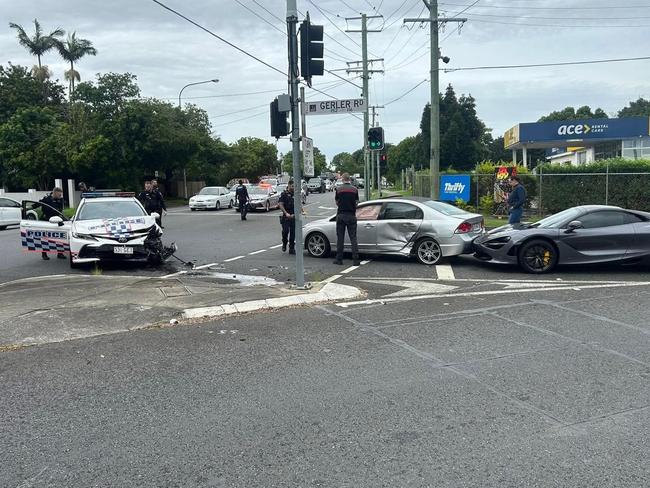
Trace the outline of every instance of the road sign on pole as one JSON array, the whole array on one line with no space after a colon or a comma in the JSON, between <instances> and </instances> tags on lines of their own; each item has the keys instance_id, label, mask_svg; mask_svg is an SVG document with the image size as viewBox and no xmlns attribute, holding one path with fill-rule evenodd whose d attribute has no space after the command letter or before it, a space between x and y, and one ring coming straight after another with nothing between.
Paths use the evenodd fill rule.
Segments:
<instances>
[{"instance_id":1,"label":"road sign on pole","mask_svg":"<svg viewBox=\"0 0 650 488\"><path fill-rule=\"evenodd\" d=\"M313 140L310 138L302 136L303 146L303 151L304 173L304 177L314 177L314 163Z\"/></svg>"},{"instance_id":2,"label":"road sign on pole","mask_svg":"<svg viewBox=\"0 0 650 488\"><path fill-rule=\"evenodd\" d=\"M303 114L306 115L322 115L342 113L354 113L367 112L365 99L359 99L336 100L316 101L303 102L302 106Z\"/></svg>"}]
</instances>

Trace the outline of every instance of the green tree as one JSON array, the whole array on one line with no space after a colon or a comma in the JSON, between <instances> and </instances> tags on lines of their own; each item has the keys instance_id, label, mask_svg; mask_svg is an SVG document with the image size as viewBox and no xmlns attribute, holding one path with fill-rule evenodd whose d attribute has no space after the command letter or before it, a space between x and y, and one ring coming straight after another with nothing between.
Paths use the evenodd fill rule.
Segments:
<instances>
[{"instance_id":1,"label":"green tree","mask_svg":"<svg viewBox=\"0 0 650 488\"><path fill-rule=\"evenodd\" d=\"M60 174L65 169L64 158L57 143L56 133L60 124L55 114L51 109L39 107L19 109L12 117L0 126L0 174L3 182L24 188L36 186L40 190L49 189L55 175Z\"/></svg>"},{"instance_id":2,"label":"green tree","mask_svg":"<svg viewBox=\"0 0 650 488\"><path fill-rule=\"evenodd\" d=\"M548 115L541 117L538 122L557 121L572 120L589 118L594 119L601 119L608 118L607 114L600 108L596 108L593 112L589 106L580 106L577 110L573 107L568 106L561 110L552 112Z\"/></svg>"},{"instance_id":3,"label":"green tree","mask_svg":"<svg viewBox=\"0 0 650 488\"><path fill-rule=\"evenodd\" d=\"M629 105L625 107L618 112L618 117L644 116L650 116L650 101L643 98L639 98L638 100L629 102Z\"/></svg>"},{"instance_id":4,"label":"green tree","mask_svg":"<svg viewBox=\"0 0 650 488\"><path fill-rule=\"evenodd\" d=\"M260 176L275 173L278 165L277 149L275 145L269 143L262 139L253 137L245 137L239 139L236 143L232 144L232 148L236 163L235 167L238 173L233 176L239 176L254 180Z\"/></svg>"},{"instance_id":5,"label":"green tree","mask_svg":"<svg viewBox=\"0 0 650 488\"><path fill-rule=\"evenodd\" d=\"M391 146L387 152L387 179L394 181L399 181L402 170L410 168L413 165L417 167L424 163L421 156L420 145L420 140L421 134L417 136L409 136L402 140L399 144Z\"/></svg>"},{"instance_id":6,"label":"green tree","mask_svg":"<svg viewBox=\"0 0 650 488\"><path fill-rule=\"evenodd\" d=\"M76 37L76 31L71 34L70 33L65 41L56 41L56 46L62 58L66 61L70 63L70 70L65 72L65 79L69 81L69 100L72 100L72 96L75 88L75 81L80 81L80 74L74 68L74 64L87 55L95 56L98 52L92 45L92 41Z\"/></svg>"},{"instance_id":7,"label":"green tree","mask_svg":"<svg viewBox=\"0 0 650 488\"><path fill-rule=\"evenodd\" d=\"M38 81L44 81L50 77L50 72L47 66L42 66L41 57L56 46L57 39L64 35L64 30L57 28L48 34L44 34L41 26L36 18L34 21L34 33L31 37L21 25L12 22L8 25L17 31L17 35L19 44L27 49L30 54L37 57L37 64L32 69L32 74Z\"/></svg>"}]
</instances>

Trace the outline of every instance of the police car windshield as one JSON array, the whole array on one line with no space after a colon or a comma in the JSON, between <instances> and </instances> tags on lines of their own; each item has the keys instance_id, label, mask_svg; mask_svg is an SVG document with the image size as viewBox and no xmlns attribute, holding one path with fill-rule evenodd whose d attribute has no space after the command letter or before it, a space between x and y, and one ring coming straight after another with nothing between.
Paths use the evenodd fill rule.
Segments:
<instances>
[{"instance_id":1,"label":"police car windshield","mask_svg":"<svg viewBox=\"0 0 650 488\"><path fill-rule=\"evenodd\" d=\"M252 187L250 188L249 189L249 193L252 194L260 194L265 195L269 193L269 188L267 187Z\"/></svg>"},{"instance_id":2,"label":"police car windshield","mask_svg":"<svg viewBox=\"0 0 650 488\"><path fill-rule=\"evenodd\" d=\"M133 201L108 201L100 202L86 201L81 208L76 220L114 219L118 218L144 216L147 215L140 205Z\"/></svg>"},{"instance_id":3,"label":"police car windshield","mask_svg":"<svg viewBox=\"0 0 650 488\"><path fill-rule=\"evenodd\" d=\"M466 213L465 211L459 208L449 204L431 200L422 202L427 206L445 215L449 216L458 215Z\"/></svg>"}]
</instances>

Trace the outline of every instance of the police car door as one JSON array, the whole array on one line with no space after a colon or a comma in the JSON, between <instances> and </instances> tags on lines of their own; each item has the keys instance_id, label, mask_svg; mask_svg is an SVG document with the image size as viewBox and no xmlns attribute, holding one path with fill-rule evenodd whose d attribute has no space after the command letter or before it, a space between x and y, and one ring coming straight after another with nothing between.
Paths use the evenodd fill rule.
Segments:
<instances>
[{"instance_id":1,"label":"police car door","mask_svg":"<svg viewBox=\"0 0 650 488\"><path fill-rule=\"evenodd\" d=\"M20 223L21 243L24 251L56 253L70 252L70 232L71 222L55 209L51 208L61 220L61 222L52 222L34 219L35 214L42 218L42 206L47 205L39 202L27 201L23 201L22 208L22 219Z\"/></svg>"}]
</instances>

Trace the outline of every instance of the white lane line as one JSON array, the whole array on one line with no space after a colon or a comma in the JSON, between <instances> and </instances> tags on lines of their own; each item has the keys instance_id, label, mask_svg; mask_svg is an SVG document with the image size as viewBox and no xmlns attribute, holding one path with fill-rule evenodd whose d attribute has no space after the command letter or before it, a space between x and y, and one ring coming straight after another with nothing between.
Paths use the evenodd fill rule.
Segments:
<instances>
[{"instance_id":1,"label":"white lane line","mask_svg":"<svg viewBox=\"0 0 650 488\"><path fill-rule=\"evenodd\" d=\"M361 265L365 265L371 262L371 260L364 260L360 262Z\"/></svg>"},{"instance_id":2,"label":"white lane line","mask_svg":"<svg viewBox=\"0 0 650 488\"><path fill-rule=\"evenodd\" d=\"M244 258L246 256L240 255L242 256L238 256L224 260L224 262L230 262Z\"/></svg>"},{"instance_id":3,"label":"white lane line","mask_svg":"<svg viewBox=\"0 0 650 488\"><path fill-rule=\"evenodd\" d=\"M341 274L347 274L359 268L359 266L352 266L342 271Z\"/></svg>"},{"instance_id":4,"label":"white lane line","mask_svg":"<svg viewBox=\"0 0 650 488\"><path fill-rule=\"evenodd\" d=\"M343 275L340 274L336 274L322 281L322 283L330 283L338 279Z\"/></svg>"},{"instance_id":5,"label":"white lane line","mask_svg":"<svg viewBox=\"0 0 650 488\"><path fill-rule=\"evenodd\" d=\"M188 272L186 271L180 271L178 272L163 276L160 278L165 279L170 278L185 274Z\"/></svg>"},{"instance_id":6,"label":"white lane line","mask_svg":"<svg viewBox=\"0 0 650 488\"><path fill-rule=\"evenodd\" d=\"M259 250L254 252L247 253L250 255L254 255L262 253L267 251L267 249L261 249L263 250Z\"/></svg>"},{"instance_id":7,"label":"white lane line","mask_svg":"<svg viewBox=\"0 0 650 488\"><path fill-rule=\"evenodd\" d=\"M278 245L272 246L268 249L276 249L282 247L282 244L280 244Z\"/></svg>"},{"instance_id":8,"label":"white lane line","mask_svg":"<svg viewBox=\"0 0 650 488\"><path fill-rule=\"evenodd\" d=\"M208 264L195 267L194 269L197 270L203 269L218 265L220 263L212 263Z\"/></svg>"},{"instance_id":9,"label":"white lane line","mask_svg":"<svg viewBox=\"0 0 650 488\"><path fill-rule=\"evenodd\" d=\"M436 272L439 280L455 280L455 275L451 265L436 265Z\"/></svg>"}]
</instances>

